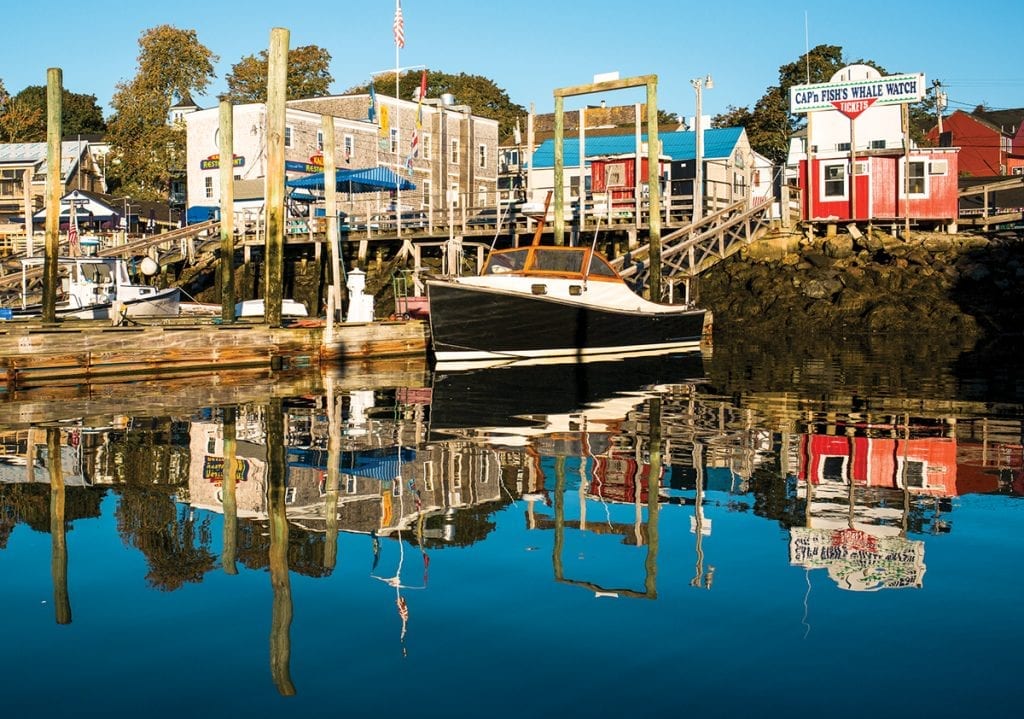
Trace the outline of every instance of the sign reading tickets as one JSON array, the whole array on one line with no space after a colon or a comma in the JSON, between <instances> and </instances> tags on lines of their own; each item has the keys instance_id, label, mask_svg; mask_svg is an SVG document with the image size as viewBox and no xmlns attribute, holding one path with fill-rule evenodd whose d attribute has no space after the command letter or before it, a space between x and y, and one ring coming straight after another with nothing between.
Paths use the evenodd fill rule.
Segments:
<instances>
[{"instance_id":1,"label":"sign reading tickets","mask_svg":"<svg viewBox=\"0 0 1024 719\"><path fill-rule=\"evenodd\" d=\"M793 86L790 90L790 111L795 114L823 110L837 109L850 117L855 117L872 105L900 104L920 101L925 95L925 78L923 73L886 76L875 79Z\"/></svg>"}]
</instances>

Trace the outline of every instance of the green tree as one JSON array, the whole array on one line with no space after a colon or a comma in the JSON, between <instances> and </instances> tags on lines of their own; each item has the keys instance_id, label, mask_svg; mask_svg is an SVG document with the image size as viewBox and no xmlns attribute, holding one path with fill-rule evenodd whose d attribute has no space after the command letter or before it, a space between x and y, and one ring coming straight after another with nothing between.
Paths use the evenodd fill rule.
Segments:
<instances>
[{"instance_id":1,"label":"green tree","mask_svg":"<svg viewBox=\"0 0 1024 719\"><path fill-rule=\"evenodd\" d=\"M47 132L46 122L47 112L47 87L42 85L34 85L25 88L11 99L10 111L13 115L0 121L6 127L10 127L13 137L8 141L27 142L41 142L46 140ZM62 129L65 138L77 135L102 134L106 132L106 125L95 95L74 93L62 87Z\"/></svg>"},{"instance_id":2,"label":"green tree","mask_svg":"<svg viewBox=\"0 0 1024 719\"><path fill-rule=\"evenodd\" d=\"M475 115L499 121L499 139L506 139L513 134L517 119L521 118L526 112L524 107L511 102L507 92L496 85L494 81L482 76L463 73L455 75L427 69L427 97L437 97L450 92L459 104L469 106ZM410 72L399 75L399 98L412 99L414 91L420 87L422 72ZM373 82L375 92L380 95L395 96L395 79L394 74L378 76ZM369 92L369 84L349 88L345 94L359 94Z\"/></svg>"},{"instance_id":3,"label":"green tree","mask_svg":"<svg viewBox=\"0 0 1024 719\"><path fill-rule=\"evenodd\" d=\"M779 84L768 87L752 109L730 106L726 112L712 118L712 127L745 126L753 149L778 164L784 163L787 156L790 135L806 126L806 114L790 114L789 107L790 88L796 85L826 83L839 70L850 64L863 64L874 68L884 75L890 74L881 66L870 60L844 60L842 47L831 45L818 45L791 63L779 66ZM934 99L927 98L923 102L910 105L912 139L923 142L924 134L930 126L927 119L934 104Z\"/></svg>"},{"instance_id":4,"label":"green tree","mask_svg":"<svg viewBox=\"0 0 1024 719\"><path fill-rule=\"evenodd\" d=\"M140 199L159 200L167 197L173 168L183 167L185 152L185 127L168 125L169 109L174 102L187 95L202 94L214 76L214 65L218 58L198 40L196 32L163 25L143 32L139 41L138 71L133 79L118 85L112 100L115 115L109 124L109 138L114 161L108 167L108 180L123 194L129 194Z\"/></svg>"},{"instance_id":5,"label":"green tree","mask_svg":"<svg viewBox=\"0 0 1024 719\"><path fill-rule=\"evenodd\" d=\"M329 94L329 88L334 79L329 70L331 55L327 50L315 45L308 45L289 50L286 89L286 99L321 97ZM267 97L268 51L262 50L258 57L251 55L242 58L226 77L228 89L227 97L234 102L265 102Z\"/></svg>"}]
</instances>

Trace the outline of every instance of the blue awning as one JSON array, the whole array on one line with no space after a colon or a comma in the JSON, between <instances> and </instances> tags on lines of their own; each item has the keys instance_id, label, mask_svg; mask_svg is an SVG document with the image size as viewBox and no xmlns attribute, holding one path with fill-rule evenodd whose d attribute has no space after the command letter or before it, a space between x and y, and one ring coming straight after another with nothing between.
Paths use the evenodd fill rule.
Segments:
<instances>
[{"instance_id":1,"label":"blue awning","mask_svg":"<svg viewBox=\"0 0 1024 719\"><path fill-rule=\"evenodd\" d=\"M336 171L336 189L341 192L358 193L372 192L383 190L411 190L416 188L415 184L399 176L388 167L378 167L353 170L340 169ZM285 185L293 188L324 189L325 183L324 173L316 173L304 177L288 180Z\"/></svg>"}]
</instances>

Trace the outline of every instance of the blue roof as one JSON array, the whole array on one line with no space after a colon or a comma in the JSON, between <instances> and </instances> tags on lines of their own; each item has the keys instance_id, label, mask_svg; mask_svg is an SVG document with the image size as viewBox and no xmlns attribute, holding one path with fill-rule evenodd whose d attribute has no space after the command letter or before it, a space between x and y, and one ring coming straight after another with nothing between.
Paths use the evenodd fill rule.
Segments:
<instances>
[{"instance_id":1,"label":"blue roof","mask_svg":"<svg viewBox=\"0 0 1024 719\"><path fill-rule=\"evenodd\" d=\"M586 136L584 140L587 158L615 155L633 154L636 146L635 134ZM703 156L707 159L725 158L732 155L744 130L741 126L704 130ZM662 154L673 160L690 160L696 158L696 134L693 130L659 133L659 139L662 145ZM533 154L534 169L554 167L554 139L549 139L542 143ZM565 137L563 143L564 166L570 167L579 165L579 137ZM648 135L642 134L641 141L646 143Z\"/></svg>"}]
</instances>

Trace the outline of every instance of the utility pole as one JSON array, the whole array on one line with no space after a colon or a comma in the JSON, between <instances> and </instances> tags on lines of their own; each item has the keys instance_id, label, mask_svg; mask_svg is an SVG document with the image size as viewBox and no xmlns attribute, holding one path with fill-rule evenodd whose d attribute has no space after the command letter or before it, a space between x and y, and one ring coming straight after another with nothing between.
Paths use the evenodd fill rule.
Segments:
<instances>
[{"instance_id":1,"label":"utility pole","mask_svg":"<svg viewBox=\"0 0 1024 719\"><path fill-rule=\"evenodd\" d=\"M942 86L940 80L933 80L933 85L935 97L935 105L937 116L937 126L939 135L943 134L943 113L947 106L947 94L942 90Z\"/></svg>"}]
</instances>

